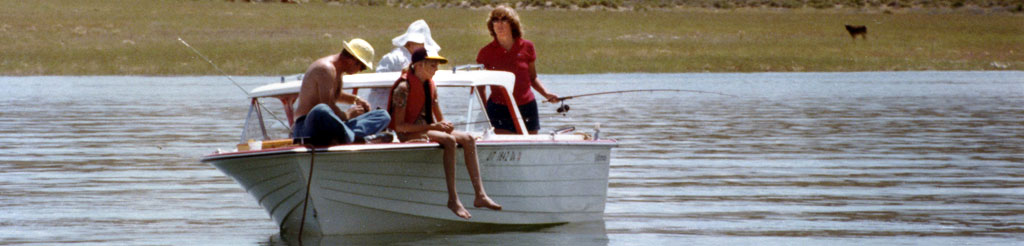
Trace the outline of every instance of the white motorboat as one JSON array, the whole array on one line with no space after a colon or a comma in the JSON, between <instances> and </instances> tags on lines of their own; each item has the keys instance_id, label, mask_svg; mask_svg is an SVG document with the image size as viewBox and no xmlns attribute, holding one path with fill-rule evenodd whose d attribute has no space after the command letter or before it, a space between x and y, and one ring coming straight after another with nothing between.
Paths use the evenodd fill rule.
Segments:
<instances>
[{"instance_id":1,"label":"white motorboat","mask_svg":"<svg viewBox=\"0 0 1024 246\"><path fill-rule=\"evenodd\" d=\"M458 218L446 207L447 197L442 161L442 150L437 143L396 143L350 144L316 148L293 144L285 126L293 123L292 108L302 82L298 80L271 84L252 89L249 115L238 149L217 152L201 158L239 183L269 214L283 232L322 235L402 232L433 232L473 230L481 227L549 225L602 220L607 192L611 149L618 144L613 140L597 139L597 132L574 132L570 130L527 135L517 108L511 106L518 133L514 135L497 135L492 133L481 97L473 95L477 86L490 86L492 93L510 93L514 80L512 73L493 71L447 71L437 71L434 78L447 119L457 124L458 130L465 130L478 138L478 153L484 185L491 198L504 206L502 211L472 208L474 194L460 154L456 172L460 198L472 215L471 219ZM399 73L374 73L344 76L344 88L358 94L370 88L391 88ZM275 98L281 101L288 122L270 120L268 107L259 106L261 98ZM453 93L466 95L459 100Z\"/></svg>"}]
</instances>

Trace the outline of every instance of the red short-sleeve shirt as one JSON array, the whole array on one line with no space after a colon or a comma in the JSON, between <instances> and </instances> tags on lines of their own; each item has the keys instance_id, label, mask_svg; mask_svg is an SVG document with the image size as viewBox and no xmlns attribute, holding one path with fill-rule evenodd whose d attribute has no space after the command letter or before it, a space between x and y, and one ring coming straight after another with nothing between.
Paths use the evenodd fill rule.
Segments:
<instances>
[{"instance_id":1,"label":"red short-sleeve shirt","mask_svg":"<svg viewBox=\"0 0 1024 246\"><path fill-rule=\"evenodd\" d=\"M486 69L512 72L516 76L513 92L517 104L522 105L530 102L534 100L534 95L532 91L532 81L529 69L529 64L535 61L536 57L533 42L522 38L517 38L510 50L505 50L496 39L484 47L480 49L477 58L477 63L483 64ZM504 105L506 95L498 93L491 93L489 101Z\"/></svg>"}]
</instances>

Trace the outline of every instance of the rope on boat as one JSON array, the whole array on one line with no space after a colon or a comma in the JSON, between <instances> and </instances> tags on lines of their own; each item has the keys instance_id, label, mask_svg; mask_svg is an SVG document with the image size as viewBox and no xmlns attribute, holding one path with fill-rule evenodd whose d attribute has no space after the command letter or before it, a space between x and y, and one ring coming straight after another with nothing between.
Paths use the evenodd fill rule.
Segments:
<instances>
[{"instance_id":1,"label":"rope on boat","mask_svg":"<svg viewBox=\"0 0 1024 246\"><path fill-rule=\"evenodd\" d=\"M225 72L210 59L204 55L197 49L192 46L180 37L178 37L178 41L179 41L184 45L189 48L200 57L211 65L219 72L226 77L238 88L248 97L252 98L251 97L247 90L238 83L229 75ZM269 113L272 117L285 127L286 127L290 133L292 130L289 125L285 123L275 114L264 106L262 104L258 98L256 101L258 106L264 111Z\"/></svg>"},{"instance_id":2,"label":"rope on boat","mask_svg":"<svg viewBox=\"0 0 1024 246\"><path fill-rule=\"evenodd\" d=\"M302 237L304 229L305 222L311 184L314 167L315 158L315 154L316 148L312 145L307 145L306 148L310 149L310 165L305 192L303 203L303 209L302 214L298 236L299 245L302 245Z\"/></svg>"}]
</instances>

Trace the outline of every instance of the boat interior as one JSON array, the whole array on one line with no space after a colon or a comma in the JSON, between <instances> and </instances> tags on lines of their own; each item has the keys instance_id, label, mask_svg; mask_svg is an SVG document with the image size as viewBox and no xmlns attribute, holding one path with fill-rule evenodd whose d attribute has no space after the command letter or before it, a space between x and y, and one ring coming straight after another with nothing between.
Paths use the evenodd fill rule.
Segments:
<instances>
[{"instance_id":1,"label":"boat interior","mask_svg":"<svg viewBox=\"0 0 1024 246\"><path fill-rule=\"evenodd\" d=\"M444 115L444 119L454 124L456 130L467 132L483 142L579 141L596 140L599 129L594 129L593 133L578 131L572 127L535 134L526 134L518 109L513 109L513 116L517 122L517 134L495 134L483 105L486 99L479 96L478 87L485 88L487 93L509 93L503 88L510 88L511 80L507 76L512 75L504 72L484 71L457 72L452 70L438 71L434 79L438 89L438 101ZM301 140L292 140L291 127L296 117L292 112L296 104L298 96L298 89L301 84L301 77L289 81L283 78L281 83L268 84L252 90L250 94L250 105L240 139L234 152L249 151L302 146ZM352 74L344 77L345 91L359 96L375 104L374 98L370 98L373 90L389 90L399 73ZM397 137L392 142L382 143L367 143L360 141L344 145L397 144ZM370 105L376 109L384 109L387 105ZM340 108L347 109L353 105L337 104Z\"/></svg>"}]
</instances>

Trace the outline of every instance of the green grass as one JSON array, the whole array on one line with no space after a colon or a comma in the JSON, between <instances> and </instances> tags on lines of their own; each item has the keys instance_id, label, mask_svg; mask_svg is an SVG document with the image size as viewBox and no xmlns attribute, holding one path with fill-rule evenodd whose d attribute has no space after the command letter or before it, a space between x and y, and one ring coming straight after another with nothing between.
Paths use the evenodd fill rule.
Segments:
<instances>
[{"instance_id":1,"label":"green grass","mask_svg":"<svg viewBox=\"0 0 1024 246\"><path fill-rule=\"evenodd\" d=\"M610 8L641 9L686 7L693 8L716 8L720 9L769 7L778 8L810 8L825 9L841 7L846 8L876 7L899 8L961 8L965 7L984 8L996 11L1019 12L1024 11L1024 4L1017 0L326 0L353 5L418 7L431 5L445 7L469 7L489 6L500 4L506 4L512 6L523 6L553 8L589 8L593 7ZM254 0L258 2L280 2L271 0ZM291 0L306 3L317 0Z\"/></svg>"},{"instance_id":2,"label":"green grass","mask_svg":"<svg viewBox=\"0 0 1024 246\"><path fill-rule=\"evenodd\" d=\"M539 73L680 72L832 71L909 70L994 70L993 62L1015 70L1024 70L1024 15L1009 13L976 13L943 9L894 12L844 9L778 9L740 8L728 10L712 9L680 9L641 11L568 11L556 9L520 10L526 38L537 44ZM314 59L340 50L341 41L360 36L375 46L378 58L391 49L390 39L404 32L408 24L417 19L426 19L442 48L441 54L460 64L473 63L478 49L490 41L484 22L488 9L444 8L406 8L325 4L318 1L302 4L256 4L219 1L38 0L34 1L0 1L0 75L156 75L219 74L177 41L179 35L232 75L274 75L300 73ZM861 24L869 26L868 40L851 40L842 24Z\"/></svg>"}]
</instances>

